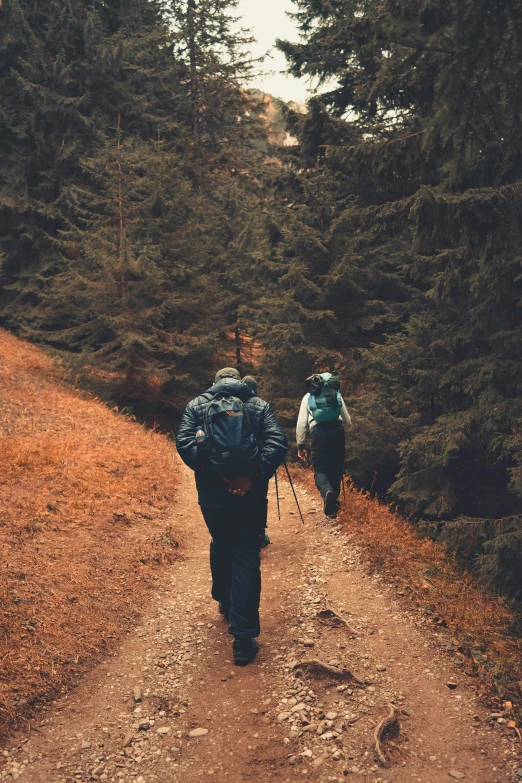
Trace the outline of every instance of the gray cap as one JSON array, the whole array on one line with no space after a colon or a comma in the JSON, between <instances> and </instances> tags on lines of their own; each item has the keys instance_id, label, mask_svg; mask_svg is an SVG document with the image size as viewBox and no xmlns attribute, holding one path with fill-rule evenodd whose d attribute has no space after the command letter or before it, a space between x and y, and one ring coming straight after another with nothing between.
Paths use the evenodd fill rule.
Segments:
<instances>
[{"instance_id":1,"label":"gray cap","mask_svg":"<svg viewBox=\"0 0 522 783\"><path fill-rule=\"evenodd\" d=\"M215 378L215 383L222 379L227 378L233 378L241 381L241 376L239 372L233 368L227 367L218 371Z\"/></svg>"}]
</instances>

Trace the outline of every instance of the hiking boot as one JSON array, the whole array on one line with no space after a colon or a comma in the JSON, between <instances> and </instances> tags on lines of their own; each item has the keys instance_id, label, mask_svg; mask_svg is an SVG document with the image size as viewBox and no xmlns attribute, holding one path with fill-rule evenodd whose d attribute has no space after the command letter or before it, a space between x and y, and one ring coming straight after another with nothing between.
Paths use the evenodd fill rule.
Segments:
<instances>
[{"instance_id":1,"label":"hiking boot","mask_svg":"<svg viewBox=\"0 0 522 783\"><path fill-rule=\"evenodd\" d=\"M238 639L236 638L233 643L233 650L234 664L237 666L246 666L257 654L259 650L259 645L255 639L243 638Z\"/></svg>"},{"instance_id":2,"label":"hiking boot","mask_svg":"<svg viewBox=\"0 0 522 783\"><path fill-rule=\"evenodd\" d=\"M222 603L224 602L219 602L218 605L219 612L223 615L224 618L228 623L230 620L229 616L230 612L230 604Z\"/></svg>"},{"instance_id":3,"label":"hiking boot","mask_svg":"<svg viewBox=\"0 0 522 783\"><path fill-rule=\"evenodd\" d=\"M324 500L324 512L326 516L333 518L336 516L338 509L338 503L334 493L332 490L327 490Z\"/></svg>"},{"instance_id":4,"label":"hiking boot","mask_svg":"<svg viewBox=\"0 0 522 783\"><path fill-rule=\"evenodd\" d=\"M266 533L259 535L259 544L261 549L265 548L265 547L271 543L270 536Z\"/></svg>"}]
</instances>

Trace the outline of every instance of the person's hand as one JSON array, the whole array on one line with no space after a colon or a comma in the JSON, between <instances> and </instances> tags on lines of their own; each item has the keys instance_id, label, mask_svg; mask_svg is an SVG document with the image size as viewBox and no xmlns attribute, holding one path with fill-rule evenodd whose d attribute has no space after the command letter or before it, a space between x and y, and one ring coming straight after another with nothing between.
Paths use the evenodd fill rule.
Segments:
<instances>
[{"instance_id":1,"label":"person's hand","mask_svg":"<svg viewBox=\"0 0 522 783\"><path fill-rule=\"evenodd\" d=\"M309 457L308 450L306 446L302 447L298 447L298 457L303 463L307 463Z\"/></svg>"},{"instance_id":2,"label":"person's hand","mask_svg":"<svg viewBox=\"0 0 522 783\"><path fill-rule=\"evenodd\" d=\"M232 478L224 478L225 482L230 485L229 486L228 492L232 494L240 497L244 497L251 488L252 484L252 478L248 476L239 476Z\"/></svg>"}]
</instances>

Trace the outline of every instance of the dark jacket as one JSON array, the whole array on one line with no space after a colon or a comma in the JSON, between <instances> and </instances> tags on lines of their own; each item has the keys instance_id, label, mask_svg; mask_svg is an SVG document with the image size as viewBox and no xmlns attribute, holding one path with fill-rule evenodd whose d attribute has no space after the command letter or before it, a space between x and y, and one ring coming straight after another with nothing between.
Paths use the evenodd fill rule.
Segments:
<instances>
[{"instance_id":1,"label":"dark jacket","mask_svg":"<svg viewBox=\"0 0 522 783\"><path fill-rule=\"evenodd\" d=\"M223 378L203 395L191 401L185 409L178 432L176 442L178 452L185 464L194 470L200 505L219 507L234 505L243 500L247 503L256 503L265 498L267 484L283 460L288 450L287 439L270 405L261 399L245 384L233 378ZM211 464L206 451L197 446L196 433L199 428L204 429L204 418L206 407L213 396L225 391L242 400L248 413L251 424L258 439L260 448L259 465L254 475L252 488L243 499L230 495L226 482L212 471Z\"/></svg>"}]
</instances>

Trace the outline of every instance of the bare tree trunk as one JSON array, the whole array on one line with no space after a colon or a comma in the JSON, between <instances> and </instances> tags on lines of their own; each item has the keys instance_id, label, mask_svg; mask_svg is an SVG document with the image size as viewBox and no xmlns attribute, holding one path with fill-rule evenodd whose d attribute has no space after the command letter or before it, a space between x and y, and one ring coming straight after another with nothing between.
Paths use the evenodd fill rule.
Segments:
<instances>
[{"instance_id":1,"label":"bare tree trunk","mask_svg":"<svg viewBox=\"0 0 522 783\"><path fill-rule=\"evenodd\" d=\"M234 330L235 338L236 364L238 370L242 375L241 362L242 364L241 349L242 345L241 340L241 335L239 323L237 314L236 317L236 322Z\"/></svg>"},{"instance_id":2,"label":"bare tree trunk","mask_svg":"<svg viewBox=\"0 0 522 783\"><path fill-rule=\"evenodd\" d=\"M187 16L188 18L188 42L190 66L191 86L191 96L193 107L193 118L192 116L194 138L197 143L198 137L198 83L197 60L196 34L197 24L196 19L197 7L196 0L188 0Z\"/></svg>"},{"instance_id":3,"label":"bare tree trunk","mask_svg":"<svg viewBox=\"0 0 522 783\"><path fill-rule=\"evenodd\" d=\"M120 273L120 296L123 298L125 287L125 265L123 259L125 248L125 233L124 210L123 179L123 175L121 163L121 115L118 113L117 138L117 166L118 196L117 211L119 222L119 251Z\"/></svg>"}]
</instances>

